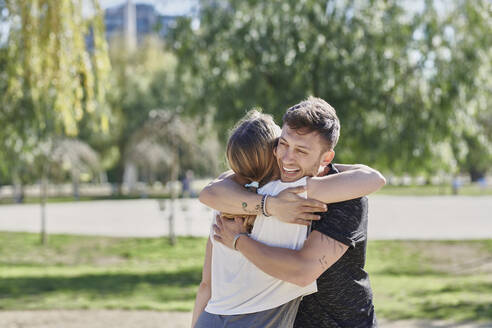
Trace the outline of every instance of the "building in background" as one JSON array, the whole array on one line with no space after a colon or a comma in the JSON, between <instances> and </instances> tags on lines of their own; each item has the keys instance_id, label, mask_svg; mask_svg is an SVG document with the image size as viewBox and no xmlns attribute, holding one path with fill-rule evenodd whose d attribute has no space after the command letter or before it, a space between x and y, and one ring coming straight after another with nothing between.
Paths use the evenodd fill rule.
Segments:
<instances>
[{"instance_id":1,"label":"building in background","mask_svg":"<svg viewBox=\"0 0 492 328\"><path fill-rule=\"evenodd\" d=\"M153 4L143 3L136 3L133 1L129 0L125 3L117 6L107 8L104 13L106 29L106 37L109 42L116 36L124 36L128 45L133 46L140 43L149 35L154 34L164 38L168 32L175 24L177 19L184 15L189 16L193 16L197 15L197 7L191 7L190 10L182 15L168 15L160 13Z\"/></svg>"}]
</instances>

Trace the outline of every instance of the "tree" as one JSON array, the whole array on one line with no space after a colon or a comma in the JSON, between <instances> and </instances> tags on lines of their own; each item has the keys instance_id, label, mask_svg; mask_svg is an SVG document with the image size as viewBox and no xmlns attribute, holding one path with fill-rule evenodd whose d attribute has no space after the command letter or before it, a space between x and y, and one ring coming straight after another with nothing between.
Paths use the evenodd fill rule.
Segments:
<instances>
[{"instance_id":1,"label":"tree","mask_svg":"<svg viewBox=\"0 0 492 328\"><path fill-rule=\"evenodd\" d=\"M476 181L484 176L491 167L492 157L492 114L490 107L492 99L492 3L488 1L466 1L462 0L456 2L443 25L444 32L442 33L447 39L452 56L450 60L444 60L439 67L441 72L445 77L448 86L454 86L454 90L448 87L451 91L443 96L450 98L455 109L455 126L452 140L453 148L460 171L468 173L472 181Z\"/></svg>"},{"instance_id":2,"label":"tree","mask_svg":"<svg viewBox=\"0 0 492 328\"><path fill-rule=\"evenodd\" d=\"M490 1L461 1L441 13L437 13L435 1L425 1L424 11L412 13L397 0L348 1L293 0L281 1L230 0L226 1L202 1L200 29L193 30L190 19L182 19L170 35L169 46L179 59L180 70L195 77L196 113L201 109L213 114L224 140L228 128L250 108L257 105L272 113L279 120L286 109L309 95L322 97L335 107L342 123L342 134L337 150L337 161L366 162L388 172L398 173L429 174L442 170L455 171L460 157L454 150L456 140L462 140L464 118L471 120L476 127L476 117L460 99L472 100L479 92L476 77L484 63L490 63ZM468 33L473 36L472 41L460 38ZM474 53L472 49L484 49Z\"/></svg>"},{"instance_id":3,"label":"tree","mask_svg":"<svg viewBox=\"0 0 492 328\"><path fill-rule=\"evenodd\" d=\"M125 150L124 162L134 164L145 174L147 182L154 183L160 176L160 181L165 183L178 180L178 176L189 170L199 171L215 174L218 166L218 160L217 156L219 145L215 136L208 127L201 124L200 119L184 117L175 110L153 109L145 123L134 132L129 141Z\"/></svg>"},{"instance_id":4,"label":"tree","mask_svg":"<svg viewBox=\"0 0 492 328\"><path fill-rule=\"evenodd\" d=\"M134 51L125 46L122 39L113 39L110 54L113 68L112 77L114 85L110 95L110 102L115 114L114 119L111 123L112 129L111 140L108 140L108 146L112 147L117 158L114 162L109 172L110 180L117 182L120 186L123 181L126 160L125 156L129 148L136 146L129 143L137 131L143 131L152 111L157 108L164 108L177 115L182 116L183 121L188 121L193 114L190 110L190 100L196 100L191 93L194 89L183 79L187 76L176 72L177 57L165 49L162 41L152 36L146 39L140 46L138 51ZM217 169L213 165L201 166L201 161L191 163L187 167L203 173L211 174ZM151 157L156 157L153 153L144 153L139 159L146 160L150 171L154 171ZM206 123L210 115L200 115L201 122L196 124L206 128L211 125ZM137 149L143 149L145 142L142 143ZM214 133L210 131L213 140Z\"/></svg>"},{"instance_id":5,"label":"tree","mask_svg":"<svg viewBox=\"0 0 492 328\"><path fill-rule=\"evenodd\" d=\"M125 161L136 165L147 173L151 180L155 179L155 174L165 174L165 182L176 182L180 173L188 168L195 168L199 165L210 168L216 167L218 144L213 142L215 139L205 135L200 136L204 131L206 135L210 130L200 128L197 120L180 117L178 110L152 110L147 121L140 128L136 130L127 146ZM174 224L175 200L177 196L175 188L171 187L171 211L169 221L170 240L171 244L175 244Z\"/></svg>"},{"instance_id":6,"label":"tree","mask_svg":"<svg viewBox=\"0 0 492 328\"><path fill-rule=\"evenodd\" d=\"M78 132L78 124L86 113L98 121L97 129L107 132L110 113L105 101L108 84L108 73L110 69L101 11L97 0L91 1L95 14L87 19L82 16L82 2L78 0L6 0L7 15L6 20L10 28L6 46L6 89L1 98L2 144L7 154L9 169L16 181L23 179L18 168L27 166L38 169L33 173L37 177L41 177L43 194L41 203L43 227L47 177L50 162L45 159L52 153L55 139L65 136L75 136ZM92 30L93 40L92 54L87 51L85 37ZM46 241L46 236L43 232L41 240Z\"/></svg>"},{"instance_id":7,"label":"tree","mask_svg":"<svg viewBox=\"0 0 492 328\"><path fill-rule=\"evenodd\" d=\"M48 155L47 159L50 163L50 167L51 169L48 175L53 178L57 177L59 182L65 180L65 173L69 172L72 184L73 197L78 201L80 196L79 190L79 186L82 175L89 175L94 181L96 176L99 181L102 170L99 155L86 143L76 139L70 139L65 139L54 140L53 151Z\"/></svg>"}]
</instances>

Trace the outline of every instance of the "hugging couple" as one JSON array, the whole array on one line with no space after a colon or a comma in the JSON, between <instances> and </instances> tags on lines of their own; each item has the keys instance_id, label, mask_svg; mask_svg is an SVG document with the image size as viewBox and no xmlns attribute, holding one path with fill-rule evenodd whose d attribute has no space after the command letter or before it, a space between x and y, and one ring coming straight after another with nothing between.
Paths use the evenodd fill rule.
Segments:
<instances>
[{"instance_id":1,"label":"hugging couple","mask_svg":"<svg viewBox=\"0 0 492 328\"><path fill-rule=\"evenodd\" d=\"M340 122L333 107L320 98L310 98L288 109L283 117L282 129L276 125L271 116L252 110L234 128L228 141L226 154L230 169L203 189L199 196L201 202L216 210L207 244L202 279L196 298L192 324L194 328L238 327L245 328L285 328L289 327L310 328L336 327L359 328L377 327L369 278L364 270L367 240L367 195L381 188L385 183L384 177L377 171L364 165L348 165L332 164L340 131Z\"/></svg>"}]
</instances>

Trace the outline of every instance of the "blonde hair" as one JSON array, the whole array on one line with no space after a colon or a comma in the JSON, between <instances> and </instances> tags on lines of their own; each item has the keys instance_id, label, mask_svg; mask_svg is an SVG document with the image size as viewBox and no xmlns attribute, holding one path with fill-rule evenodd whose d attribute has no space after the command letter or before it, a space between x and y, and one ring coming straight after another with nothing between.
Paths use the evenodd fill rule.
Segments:
<instances>
[{"instance_id":1,"label":"blonde hair","mask_svg":"<svg viewBox=\"0 0 492 328\"><path fill-rule=\"evenodd\" d=\"M258 109L253 109L248 112L236 125L231 132L228 142L226 152L227 160L230 167L238 176L246 179L249 183L254 181L258 182L260 186L270 181L278 173L278 168L273 151L281 132L280 128L274 121L271 115L263 114ZM256 216L250 216L244 221L248 228L252 228Z\"/></svg>"}]
</instances>

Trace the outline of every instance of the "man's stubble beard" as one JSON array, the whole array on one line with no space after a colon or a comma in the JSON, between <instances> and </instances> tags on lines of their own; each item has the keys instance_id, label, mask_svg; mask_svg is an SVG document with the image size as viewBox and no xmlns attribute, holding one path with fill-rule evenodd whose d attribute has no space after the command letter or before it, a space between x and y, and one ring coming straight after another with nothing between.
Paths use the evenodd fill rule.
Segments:
<instances>
[{"instance_id":1,"label":"man's stubble beard","mask_svg":"<svg viewBox=\"0 0 492 328\"><path fill-rule=\"evenodd\" d=\"M322 155L319 155L318 159L315 164L311 167L311 169L305 171L302 176L301 176L297 179L292 181L288 181L286 182L291 182L296 181L304 177L315 177L319 175L322 167L320 163L321 163L321 161ZM279 172L279 178L283 183L282 174L283 170L282 169L282 162L277 159L276 161Z\"/></svg>"}]
</instances>

